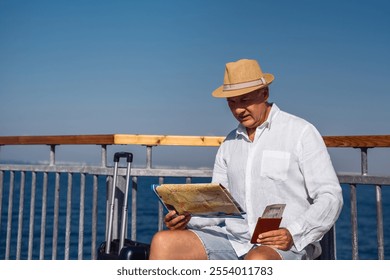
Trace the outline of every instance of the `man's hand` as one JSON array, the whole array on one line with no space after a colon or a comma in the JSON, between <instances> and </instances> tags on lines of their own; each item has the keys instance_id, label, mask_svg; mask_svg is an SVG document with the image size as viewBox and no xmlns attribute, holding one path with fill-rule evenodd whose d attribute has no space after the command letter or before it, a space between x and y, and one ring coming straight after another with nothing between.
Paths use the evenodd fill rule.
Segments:
<instances>
[{"instance_id":1,"label":"man's hand","mask_svg":"<svg viewBox=\"0 0 390 280\"><path fill-rule=\"evenodd\" d=\"M178 215L176 211L169 211L169 212L165 217L164 222L168 229L173 230L181 230L186 229L187 225L191 218L191 215L189 214Z\"/></svg>"},{"instance_id":2,"label":"man's hand","mask_svg":"<svg viewBox=\"0 0 390 280\"><path fill-rule=\"evenodd\" d=\"M292 247L293 243L293 241L292 237L290 233L287 229L283 228L279 228L281 229L266 232L259 234L257 241L257 243L259 243L262 245L266 245L277 249L284 250L284 251L288 250Z\"/></svg>"}]
</instances>

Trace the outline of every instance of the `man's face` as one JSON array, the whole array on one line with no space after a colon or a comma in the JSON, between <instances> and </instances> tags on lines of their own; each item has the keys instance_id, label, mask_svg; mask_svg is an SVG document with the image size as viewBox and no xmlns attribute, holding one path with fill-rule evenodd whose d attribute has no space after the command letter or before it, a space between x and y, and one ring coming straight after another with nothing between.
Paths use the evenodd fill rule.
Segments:
<instances>
[{"instance_id":1,"label":"man's face","mask_svg":"<svg viewBox=\"0 0 390 280\"><path fill-rule=\"evenodd\" d=\"M245 127L251 129L256 129L265 120L265 116L267 107L265 103L267 99L268 95L268 90L269 89L265 88L248 93L240 96L227 98L228 105L235 118Z\"/></svg>"}]
</instances>

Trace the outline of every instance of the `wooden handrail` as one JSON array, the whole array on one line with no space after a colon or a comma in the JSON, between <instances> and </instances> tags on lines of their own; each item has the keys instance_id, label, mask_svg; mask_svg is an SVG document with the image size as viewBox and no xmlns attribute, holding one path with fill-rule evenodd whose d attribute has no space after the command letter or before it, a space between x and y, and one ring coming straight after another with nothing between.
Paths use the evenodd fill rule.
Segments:
<instances>
[{"instance_id":1,"label":"wooden handrail","mask_svg":"<svg viewBox=\"0 0 390 280\"><path fill-rule=\"evenodd\" d=\"M360 136L323 136L324 141L327 147L338 147L359 148L369 148L390 147L390 135L362 135Z\"/></svg>"},{"instance_id":2,"label":"wooden handrail","mask_svg":"<svg viewBox=\"0 0 390 280\"><path fill-rule=\"evenodd\" d=\"M128 134L109 134L103 135L63 135L41 136L0 136L0 145L82 145L87 144L91 145L95 144L102 145L114 145L118 144L129 145L140 145L151 146L166 145L189 146L219 146L223 141L225 137L211 136L184 136L162 135L150 135Z\"/></svg>"},{"instance_id":3,"label":"wooden handrail","mask_svg":"<svg viewBox=\"0 0 390 280\"><path fill-rule=\"evenodd\" d=\"M164 145L190 146L219 146L223 141L226 137L210 136L185 136L163 135L136 135L120 134L116 134L114 138L115 138L115 144L135 144L151 146Z\"/></svg>"},{"instance_id":4,"label":"wooden handrail","mask_svg":"<svg viewBox=\"0 0 390 280\"><path fill-rule=\"evenodd\" d=\"M0 136L0 145L82 145L86 144L93 145L117 145L115 144L130 145L159 146L159 145L182 146L219 146L223 141L225 137L219 136L186 136L164 135L150 135L128 134L102 134L98 135L65 135L31 136ZM323 138L327 147L365 148L384 147L390 147L390 135L362 135L358 136L324 136Z\"/></svg>"},{"instance_id":5,"label":"wooden handrail","mask_svg":"<svg viewBox=\"0 0 390 280\"><path fill-rule=\"evenodd\" d=\"M0 136L0 145L66 145L89 144L114 144L114 134L108 135L59 135L37 136Z\"/></svg>"}]
</instances>

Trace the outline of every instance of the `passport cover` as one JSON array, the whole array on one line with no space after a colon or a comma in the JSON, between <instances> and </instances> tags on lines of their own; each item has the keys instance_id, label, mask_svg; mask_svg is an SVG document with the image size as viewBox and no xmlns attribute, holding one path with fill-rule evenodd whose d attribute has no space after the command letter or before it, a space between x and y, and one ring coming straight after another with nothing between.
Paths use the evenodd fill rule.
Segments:
<instances>
[{"instance_id":1,"label":"passport cover","mask_svg":"<svg viewBox=\"0 0 390 280\"><path fill-rule=\"evenodd\" d=\"M264 232L279 229L279 226L281 222L282 218L265 218L259 217L255 229L252 236L251 241L252 244L256 244L257 242L258 235Z\"/></svg>"}]
</instances>

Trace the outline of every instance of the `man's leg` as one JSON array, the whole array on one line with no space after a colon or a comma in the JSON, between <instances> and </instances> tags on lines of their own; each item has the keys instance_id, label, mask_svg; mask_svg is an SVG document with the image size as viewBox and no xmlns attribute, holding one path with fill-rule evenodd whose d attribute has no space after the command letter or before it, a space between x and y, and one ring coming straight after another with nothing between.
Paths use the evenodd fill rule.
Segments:
<instances>
[{"instance_id":1,"label":"man's leg","mask_svg":"<svg viewBox=\"0 0 390 280\"><path fill-rule=\"evenodd\" d=\"M251 249L245 257L245 260L280 260L282 259L280 255L277 251L272 248L268 246L261 246Z\"/></svg>"},{"instance_id":2,"label":"man's leg","mask_svg":"<svg viewBox=\"0 0 390 280\"><path fill-rule=\"evenodd\" d=\"M187 259L198 260L207 260L207 255L202 243L196 234L191 231L187 230L164 230L166 231L161 231L155 234L153 238L151 243L150 260L155 260L159 259L164 260L177 260L181 259L183 260Z\"/></svg>"}]
</instances>

